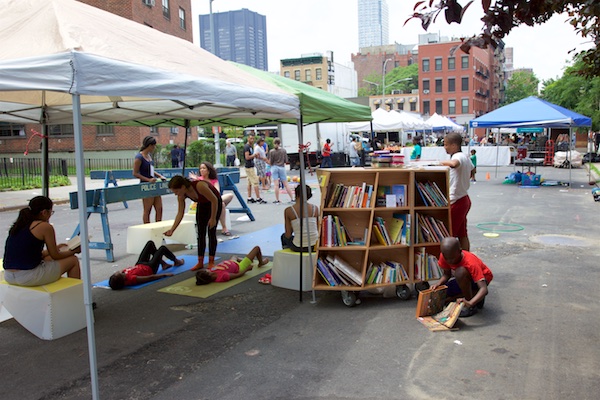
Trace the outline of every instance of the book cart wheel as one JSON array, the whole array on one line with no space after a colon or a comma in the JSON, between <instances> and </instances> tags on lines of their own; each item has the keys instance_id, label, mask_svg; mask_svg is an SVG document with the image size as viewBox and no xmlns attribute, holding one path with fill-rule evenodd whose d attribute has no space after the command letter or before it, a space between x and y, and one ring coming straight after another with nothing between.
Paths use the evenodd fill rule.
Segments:
<instances>
[{"instance_id":1,"label":"book cart wheel","mask_svg":"<svg viewBox=\"0 0 600 400\"><path fill-rule=\"evenodd\" d=\"M425 290L427 290L430 286L428 282L426 281L421 281L423 282L419 282L415 283L415 290L418 292Z\"/></svg>"},{"instance_id":2,"label":"book cart wheel","mask_svg":"<svg viewBox=\"0 0 600 400\"><path fill-rule=\"evenodd\" d=\"M407 285L398 285L396 288L396 294L399 299L404 300L409 300L411 297L411 292Z\"/></svg>"},{"instance_id":3,"label":"book cart wheel","mask_svg":"<svg viewBox=\"0 0 600 400\"><path fill-rule=\"evenodd\" d=\"M341 291L341 294L343 302L346 306L350 307L354 307L355 305L359 305L361 302L356 293L356 292L345 291Z\"/></svg>"}]
</instances>

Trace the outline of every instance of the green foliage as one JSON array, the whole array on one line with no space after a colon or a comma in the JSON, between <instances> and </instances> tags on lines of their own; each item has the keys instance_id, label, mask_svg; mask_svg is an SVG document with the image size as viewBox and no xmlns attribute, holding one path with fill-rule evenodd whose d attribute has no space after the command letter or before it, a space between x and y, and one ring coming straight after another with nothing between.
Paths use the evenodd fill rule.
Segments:
<instances>
[{"instance_id":1,"label":"green foliage","mask_svg":"<svg viewBox=\"0 0 600 400\"><path fill-rule=\"evenodd\" d=\"M42 181L41 177L24 177L17 182L15 179L2 179L10 177L0 177L0 190L5 191L11 191L26 190L38 188L42 188ZM65 176L57 175L59 176L49 176L49 187L67 186L72 184L69 178Z\"/></svg>"},{"instance_id":2,"label":"green foliage","mask_svg":"<svg viewBox=\"0 0 600 400\"><path fill-rule=\"evenodd\" d=\"M562 77L556 80L552 79L544 82L544 88L541 95L543 99L592 118L592 130L600 130L600 76L590 78L580 75L581 68L584 63L580 57L576 57L574 64L566 69Z\"/></svg>"},{"instance_id":3,"label":"green foliage","mask_svg":"<svg viewBox=\"0 0 600 400\"><path fill-rule=\"evenodd\" d=\"M395 68L386 75L385 80L386 85L385 90L386 94L390 93L394 90L399 90L403 93L411 93L412 90L418 88L418 64L414 63L406 67L399 67Z\"/></svg>"},{"instance_id":4,"label":"green foliage","mask_svg":"<svg viewBox=\"0 0 600 400\"><path fill-rule=\"evenodd\" d=\"M538 78L532 73L524 71L518 71L513 73L513 74L509 80L505 92L505 100L503 105L512 103L530 96L538 96L538 87L540 82Z\"/></svg>"},{"instance_id":5,"label":"green foliage","mask_svg":"<svg viewBox=\"0 0 600 400\"><path fill-rule=\"evenodd\" d=\"M592 48L578 53L582 61L576 73L588 77L600 76L600 50L598 46L600 39L600 2L596 0L575 0L571 1L559 0L554 1L544 0L481 0L484 16L480 19L484 22L483 33L463 40L463 44L459 47L468 53L472 46L483 48L491 47L496 48L499 40L504 39L514 27L521 25L534 26L548 21L552 16L565 12L569 14L568 23L572 25L576 33L587 39L594 44ZM461 7L458 0L444 0L437 2L421 0L415 3L415 12L407 21L414 18L420 19L423 29L427 30L432 23L443 10L447 23L456 22L460 24L466 10L474 1L460 1L466 5ZM548 38L548 45L551 46L551 38Z\"/></svg>"}]
</instances>

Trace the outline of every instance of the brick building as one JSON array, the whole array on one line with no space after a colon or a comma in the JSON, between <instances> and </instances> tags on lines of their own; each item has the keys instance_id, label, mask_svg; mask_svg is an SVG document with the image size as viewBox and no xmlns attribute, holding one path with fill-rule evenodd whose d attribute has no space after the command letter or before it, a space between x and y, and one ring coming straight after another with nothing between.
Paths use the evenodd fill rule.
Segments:
<instances>
[{"instance_id":1,"label":"brick building","mask_svg":"<svg viewBox=\"0 0 600 400\"><path fill-rule=\"evenodd\" d=\"M172 35L192 42L191 5L191 0L115 0L111 1L99 0L79 0L82 2ZM185 128L149 128L106 126L87 126L83 125L83 147L87 151L133 150L139 148L144 137L148 135L156 136L158 143L164 145L171 143L184 143ZM31 135L30 130L42 131L40 125L28 125L0 123L0 151L3 155L22 154ZM74 150L73 126L69 124L48 125L49 141L49 151L54 152L69 152ZM29 151L33 153L39 152L39 141L32 141Z\"/></svg>"},{"instance_id":2,"label":"brick building","mask_svg":"<svg viewBox=\"0 0 600 400\"><path fill-rule=\"evenodd\" d=\"M392 45L376 46L361 48L359 53L350 55L357 74L358 88L368 87L371 84L365 81L369 75L374 74L382 75L385 60L390 59L392 60L386 64L386 69L385 73L389 73L393 69L397 67L405 67L418 62L418 55L414 49L416 45L402 45L397 43Z\"/></svg>"},{"instance_id":3,"label":"brick building","mask_svg":"<svg viewBox=\"0 0 600 400\"><path fill-rule=\"evenodd\" d=\"M451 41L447 42L423 44L419 45L419 92L421 113L427 116L435 113L449 117L461 125L476 117L484 114L497 108L503 91L502 47L495 50L472 47L469 54L459 49L461 41Z\"/></svg>"}]
</instances>

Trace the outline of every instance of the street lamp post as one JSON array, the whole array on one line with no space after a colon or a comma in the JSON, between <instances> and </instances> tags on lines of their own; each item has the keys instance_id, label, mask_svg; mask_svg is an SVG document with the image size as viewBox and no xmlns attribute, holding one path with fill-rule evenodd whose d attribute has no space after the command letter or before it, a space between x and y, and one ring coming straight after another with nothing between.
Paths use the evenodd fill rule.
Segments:
<instances>
[{"instance_id":1,"label":"street lamp post","mask_svg":"<svg viewBox=\"0 0 600 400\"><path fill-rule=\"evenodd\" d=\"M382 108L385 104L385 82L386 66L388 62L392 60L393 59L389 58L385 60L383 64L382 83Z\"/></svg>"}]
</instances>

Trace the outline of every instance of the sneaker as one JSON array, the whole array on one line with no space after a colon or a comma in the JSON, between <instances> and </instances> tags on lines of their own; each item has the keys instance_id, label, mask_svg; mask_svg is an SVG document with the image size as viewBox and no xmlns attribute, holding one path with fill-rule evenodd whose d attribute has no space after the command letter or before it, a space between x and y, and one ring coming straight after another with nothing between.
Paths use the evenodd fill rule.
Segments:
<instances>
[{"instance_id":1,"label":"sneaker","mask_svg":"<svg viewBox=\"0 0 600 400\"><path fill-rule=\"evenodd\" d=\"M267 204L267 201L263 200L265 199L260 198L256 200L256 203L261 204Z\"/></svg>"},{"instance_id":2,"label":"sneaker","mask_svg":"<svg viewBox=\"0 0 600 400\"><path fill-rule=\"evenodd\" d=\"M256 200L252 198L250 198L246 200L248 201L246 202L251 203L256 203Z\"/></svg>"},{"instance_id":3,"label":"sneaker","mask_svg":"<svg viewBox=\"0 0 600 400\"><path fill-rule=\"evenodd\" d=\"M281 202L282 201L276 200L272 202L275 204L280 204Z\"/></svg>"},{"instance_id":4,"label":"sneaker","mask_svg":"<svg viewBox=\"0 0 600 400\"><path fill-rule=\"evenodd\" d=\"M466 318L475 315L478 311L476 307L465 307L467 308L463 308L460 313L460 318Z\"/></svg>"}]
</instances>

